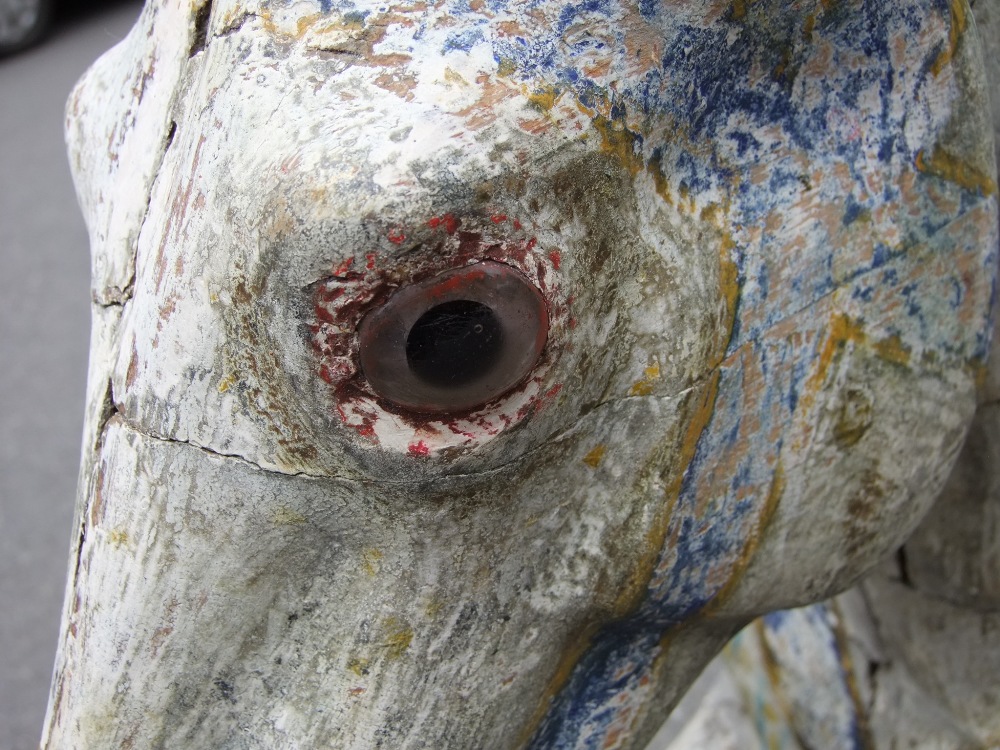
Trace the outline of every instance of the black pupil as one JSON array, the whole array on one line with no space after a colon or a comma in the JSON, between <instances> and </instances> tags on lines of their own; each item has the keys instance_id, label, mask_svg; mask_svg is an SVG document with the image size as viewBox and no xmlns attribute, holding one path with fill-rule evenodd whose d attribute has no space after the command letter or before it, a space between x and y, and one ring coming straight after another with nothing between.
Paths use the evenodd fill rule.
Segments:
<instances>
[{"instance_id":1,"label":"black pupil","mask_svg":"<svg viewBox=\"0 0 1000 750\"><path fill-rule=\"evenodd\" d=\"M441 387L461 386L474 381L489 372L499 358L502 342L502 331L494 311L485 305L469 300L455 300L438 305L425 312L411 328L406 341L406 354L408 363L413 373L428 384Z\"/></svg>"}]
</instances>

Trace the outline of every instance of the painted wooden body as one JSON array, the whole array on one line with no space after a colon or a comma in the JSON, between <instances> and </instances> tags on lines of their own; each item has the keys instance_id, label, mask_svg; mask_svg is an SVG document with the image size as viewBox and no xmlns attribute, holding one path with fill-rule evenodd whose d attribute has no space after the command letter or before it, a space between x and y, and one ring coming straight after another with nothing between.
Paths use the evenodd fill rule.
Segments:
<instances>
[{"instance_id":1,"label":"painted wooden body","mask_svg":"<svg viewBox=\"0 0 1000 750\"><path fill-rule=\"evenodd\" d=\"M80 500L63 631L44 745L50 748L642 747L694 677L736 630L763 611L821 600L849 586L909 535L936 497L961 446L985 369L996 259L996 189L979 49L961 2L778 3L335 3L149 2L133 34L86 75L69 103L70 152L93 245L95 320ZM526 379L497 399L461 413L416 414L384 400L358 367L357 326L398 289L483 260L511 266L544 296L550 324L543 353Z\"/></svg>"},{"instance_id":2,"label":"painted wooden body","mask_svg":"<svg viewBox=\"0 0 1000 750\"><path fill-rule=\"evenodd\" d=\"M980 386L977 412L961 455L933 508L904 546L853 590L824 604L768 615L742 631L702 679L697 692L706 697L699 703L680 707L688 723L670 745L671 750L706 747L728 750L823 747L833 750L851 750L905 746L944 750L1000 747L1000 696L996 676L1000 670L1000 627L997 583L1000 579L1000 493L998 485L1000 419L996 410L1000 358L994 345L985 379ZM1000 164L1000 4L984 0L974 6L991 100L995 148Z\"/></svg>"}]
</instances>

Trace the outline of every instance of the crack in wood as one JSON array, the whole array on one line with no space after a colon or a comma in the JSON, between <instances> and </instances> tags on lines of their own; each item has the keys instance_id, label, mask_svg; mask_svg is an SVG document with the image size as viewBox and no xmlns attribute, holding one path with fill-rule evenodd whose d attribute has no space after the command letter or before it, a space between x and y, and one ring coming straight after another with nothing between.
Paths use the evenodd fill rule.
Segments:
<instances>
[{"instance_id":1,"label":"crack in wood","mask_svg":"<svg viewBox=\"0 0 1000 750\"><path fill-rule=\"evenodd\" d=\"M194 33L189 54L189 58L193 57L206 48L208 41L210 22L214 0L207 0L204 4L199 7L196 13L194 21Z\"/></svg>"}]
</instances>

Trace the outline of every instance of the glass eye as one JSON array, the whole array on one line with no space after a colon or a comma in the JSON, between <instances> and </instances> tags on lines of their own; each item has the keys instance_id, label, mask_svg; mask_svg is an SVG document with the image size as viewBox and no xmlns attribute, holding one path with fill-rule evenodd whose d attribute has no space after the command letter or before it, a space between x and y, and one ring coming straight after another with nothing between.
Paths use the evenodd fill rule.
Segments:
<instances>
[{"instance_id":1,"label":"glass eye","mask_svg":"<svg viewBox=\"0 0 1000 750\"><path fill-rule=\"evenodd\" d=\"M372 389L380 396L396 404L420 412L439 413L471 409L496 398L520 383L535 365L545 345L548 328L547 307L541 294L520 272L502 263L486 261L444 273L398 290L381 306L364 317L359 327L361 369Z\"/></svg>"}]
</instances>

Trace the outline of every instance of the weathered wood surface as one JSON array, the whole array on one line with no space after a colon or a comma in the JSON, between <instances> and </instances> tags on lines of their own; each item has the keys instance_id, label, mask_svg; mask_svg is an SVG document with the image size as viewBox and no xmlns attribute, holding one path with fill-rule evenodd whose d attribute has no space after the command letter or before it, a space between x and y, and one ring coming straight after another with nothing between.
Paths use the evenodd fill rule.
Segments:
<instances>
[{"instance_id":1,"label":"weathered wood surface","mask_svg":"<svg viewBox=\"0 0 1000 750\"><path fill-rule=\"evenodd\" d=\"M563 4L341 5L328 2L149 2L134 32L85 76L68 105L71 157L93 244L95 319L81 488L62 636L43 747L54 748L642 747L698 672L738 628L762 612L824 599L852 583L910 535L937 495L961 446L985 367L996 254L996 194L978 47L962 3ZM356 323L397 286L485 258L510 264L539 288L549 308L549 338L535 370L512 391L468 414L412 415L377 397L357 369Z\"/></svg>"},{"instance_id":2,"label":"weathered wood surface","mask_svg":"<svg viewBox=\"0 0 1000 750\"><path fill-rule=\"evenodd\" d=\"M897 554L874 571L858 588L827 603L802 610L772 614L742 632L713 668L708 698L689 721L688 736L698 732L700 744L690 744L684 735L670 745L672 750L701 747L742 750L752 747L845 750L906 747L941 750L1000 748L1000 551L1000 351L994 345L979 393L979 404L966 443L937 502ZM983 48L997 158L1000 164L1000 3L980 0L973 8ZM743 695L742 704L731 699L738 683Z\"/></svg>"}]
</instances>

